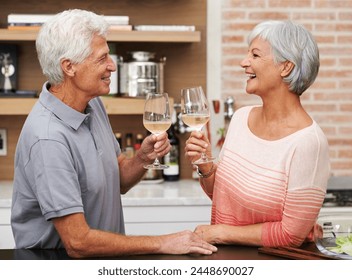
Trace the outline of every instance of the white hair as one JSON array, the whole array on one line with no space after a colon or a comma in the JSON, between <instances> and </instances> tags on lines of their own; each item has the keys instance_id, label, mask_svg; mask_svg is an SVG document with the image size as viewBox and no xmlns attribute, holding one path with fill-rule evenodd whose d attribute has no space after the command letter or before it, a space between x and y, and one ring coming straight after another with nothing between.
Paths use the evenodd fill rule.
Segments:
<instances>
[{"instance_id":1,"label":"white hair","mask_svg":"<svg viewBox=\"0 0 352 280\"><path fill-rule=\"evenodd\" d=\"M273 52L274 60L277 63L288 61L292 62L295 66L290 75L284 78L284 81L289 85L289 89L298 95L301 95L315 80L318 74L320 64L318 47L311 33L302 26L291 21L265 21L256 26L248 37L248 45L258 36L269 43Z\"/></svg>"},{"instance_id":2,"label":"white hair","mask_svg":"<svg viewBox=\"0 0 352 280\"><path fill-rule=\"evenodd\" d=\"M91 53L91 42L95 34L106 38L108 28L108 24L103 17L92 12L78 9L74 9L64 11L56 15L43 24L36 40L36 46L38 57L43 73L52 85L63 83L63 73L60 65L61 59L68 59L75 64L83 62Z\"/></svg>"}]
</instances>

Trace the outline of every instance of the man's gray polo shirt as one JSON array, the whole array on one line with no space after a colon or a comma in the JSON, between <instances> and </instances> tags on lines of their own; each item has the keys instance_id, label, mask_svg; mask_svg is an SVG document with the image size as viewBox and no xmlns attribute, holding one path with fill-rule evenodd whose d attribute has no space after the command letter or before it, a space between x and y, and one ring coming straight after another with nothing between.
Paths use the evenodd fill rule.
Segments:
<instances>
[{"instance_id":1,"label":"man's gray polo shirt","mask_svg":"<svg viewBox=\"0 0 352 280\"><path fill-rule=\"evenodd\" d=\"M87 222L91 228L115 232L124 233L124 224L120 193L120 181L117 157L120 153L120 149L112 131L104 106L99 98L92 99L84 114L72 109L54 96L48 91L46 82L43 87L38 101L28 116L20 135L16 150L15 161L14 188L12 204L11 222L17 248L62 248L63 245L50 219L80 212L84 214Z\"/></svg>"}]
</instances>

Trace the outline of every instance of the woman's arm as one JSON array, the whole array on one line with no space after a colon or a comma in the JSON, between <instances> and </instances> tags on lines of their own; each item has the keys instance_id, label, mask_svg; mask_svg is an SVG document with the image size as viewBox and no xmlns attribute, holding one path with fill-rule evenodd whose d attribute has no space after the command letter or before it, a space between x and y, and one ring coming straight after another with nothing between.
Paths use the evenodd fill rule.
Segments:
<instances>
[{"instance_id":1,"label":"woman's arm","mask_svg":"<svg viewBox=\"0 0 352 280\"><path fill-rule=\"evenodd\" d=\"M256 224L244 226L233 226L221 224L215 225L200 225L196 227L195 231L202 239L211 244L238 244L252 246L262 246L261 236L262 230L262 224Z\"/></svg>"},{"instance_id":2,"label":"woman's arm","mask_svg":"<svg viewBox=\"0 0 352 280\"><path fill-rule=\"evenodd\" d=\"M204 134L200 132L194 131L196 132L192 132L189 138L186 142L185 149L185 155L191 163L192 162L200 158L201 153L204 152L206 153L208 157L212 157L211 148L210 142ZM201 164L196 167L198 171L200 178L200 182L205 193L211 198L213 193L213 188L217 166L214 162L212 162L205 164Z\"/></svg>"}]
</instances>

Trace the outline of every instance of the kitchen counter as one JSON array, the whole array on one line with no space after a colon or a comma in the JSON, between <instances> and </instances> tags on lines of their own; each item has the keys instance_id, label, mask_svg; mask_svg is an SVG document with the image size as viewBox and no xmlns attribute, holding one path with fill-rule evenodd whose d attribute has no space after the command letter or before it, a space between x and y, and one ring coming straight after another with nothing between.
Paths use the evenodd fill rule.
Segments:
<instances>
[{"instance_id":1,"label":"kitchen counter","mask_svg":"<svg viewBox=\"0 0 352 280\"><path fill-rule=\"evenodd\" d=\"M285 247L281 250L273 248L267 248L251 246L235 245L217 245L218 251L210 255L200 255L196 254L186 255L149 254L142 255L126 256L104 257L88 258L98 260L102 259L117 260L285 260L289 259L304 260L319 260L334 259L324 255L319 252L314 243L305 243L299 249ZM42 249L7 249L5 250L0 250L0 260L68 260L73 259L69 257L64 249L55 250L55 249L46 250Z\"/></svg>"},{"instance_id":2,"label":"kitchen counter","mask_svg":"<svg viewBox=\"0 0 352 280\"><path fill-rule=\"evenodd\" d=\"M201 255L144 255L116 257L102 258L93 258L96 259L109 259L116 260L114 259L133 260L277 260L285 258L259 253L257 247L237 246L218 246L218 252L209 256ZM16 250L0 250L0 260L66 260L71 259L66 253L65 249L59 250L34 250L18 249Z\"/></svg>"},{"instance_id":3,"label":"kitchen counter","mask_svg":"<svg viewBox=\"0 0 352 280\"><path fill-rule=\"evenodd\" d=\"M211 201L205 194L201 188L197 180L187 179L189 180L181 180L173 182L147 181L143 181L138 184L126 194L122 196L122 202L123 206L149 206L172 205L211 205ZM11 207L12 189L13 181L0 181L0 207Z\"/></svg>"}]
</instances>

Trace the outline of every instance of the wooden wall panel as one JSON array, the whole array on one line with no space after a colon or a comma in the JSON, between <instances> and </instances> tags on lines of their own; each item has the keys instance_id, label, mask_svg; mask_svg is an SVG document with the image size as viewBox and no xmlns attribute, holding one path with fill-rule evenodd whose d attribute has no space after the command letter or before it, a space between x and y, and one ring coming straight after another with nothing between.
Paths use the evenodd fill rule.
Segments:
<instances>
[{"instance_id":1,"label":"wooden wall panel","mask_svg":"<svg viewBox=\"0 0 352 280\"><path fill-rule=\"evenodd\" d=\"M13 180L14 164L14 157L17 141L24 122L27 116L0 116L0 128L5 128L7 131L7 156L0 156L0 180Z\"/></svg>"}]
</instances>

